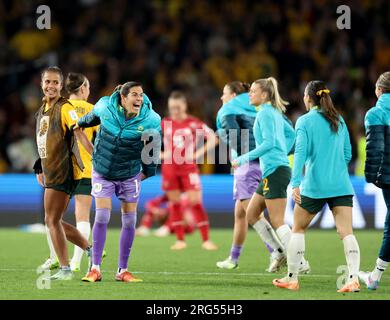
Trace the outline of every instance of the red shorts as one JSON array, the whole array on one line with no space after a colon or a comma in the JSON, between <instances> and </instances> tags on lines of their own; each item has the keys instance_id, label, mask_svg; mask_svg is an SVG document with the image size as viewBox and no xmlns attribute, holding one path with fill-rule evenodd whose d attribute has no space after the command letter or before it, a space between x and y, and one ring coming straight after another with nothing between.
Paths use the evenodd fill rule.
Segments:
<instances>
[{"instance_id":1,"label":"red shorts","mask_svg":"<svg viewBox=\"0 0 390 320\"><path fill-rule=\"evenodd\" d=\"M167 191L180 190L181 192L192 191L197 191L201 190L201 186L199 173L197 169L193 171L185 173L182 172L178 173L170 171L162 171L162 190Z\"/></svg>"}]
</instances>

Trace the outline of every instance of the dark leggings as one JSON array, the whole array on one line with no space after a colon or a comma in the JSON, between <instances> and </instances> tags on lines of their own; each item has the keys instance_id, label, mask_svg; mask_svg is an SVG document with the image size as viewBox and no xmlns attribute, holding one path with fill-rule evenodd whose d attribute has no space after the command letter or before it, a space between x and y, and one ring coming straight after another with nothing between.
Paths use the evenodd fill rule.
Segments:
<instances>
[{"instance_id":1,"label":"dark leggings","mask_svg":"<svg viewBox=\"0 0 390 320\"><path fill-rule=\"evenodd\" d=\"M384 233L383 237L382 244L379 255L379 258L387 262L390 262L390 189L384 189L382 190L387 209L387 213L385 221L384 229Z\"/></svg>"}]
</instances>

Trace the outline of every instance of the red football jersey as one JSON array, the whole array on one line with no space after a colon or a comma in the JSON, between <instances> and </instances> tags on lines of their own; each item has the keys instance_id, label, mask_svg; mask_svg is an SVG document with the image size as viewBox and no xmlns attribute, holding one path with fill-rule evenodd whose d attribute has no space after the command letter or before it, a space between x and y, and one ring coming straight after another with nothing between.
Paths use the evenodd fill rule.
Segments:
<instances>
[{"instance_id":1,"label":"red football jersey","mask_svg":"<svg viewBox=\"0 0 390 320\"><path fill-rule=\"evenodd\" d=\"M162 126L164 149L164 154L169 155L167 160L166 157L162 163L162 170L180 170L180 173L197 170L196 160L194 158L197 149L201 147L205 142L210 134L213 134L213 130L208 127L207 125L197 118L189 115L184 121L174 121L169 117L164 118L162 121Z\"/></svg>"}]
</instances>

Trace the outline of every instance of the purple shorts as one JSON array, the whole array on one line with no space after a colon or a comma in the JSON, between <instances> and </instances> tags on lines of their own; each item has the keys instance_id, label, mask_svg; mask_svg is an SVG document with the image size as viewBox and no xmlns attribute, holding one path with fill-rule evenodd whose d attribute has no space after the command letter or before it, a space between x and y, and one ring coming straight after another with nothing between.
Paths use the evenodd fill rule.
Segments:
<instances>
[{"instance_id":1,"label":"purple shorts","mask_svg":"<svg viewBox=\"0 0 390 320\"><path fill-rule=\"evenodd\" d=\"M119 200L130 203L134 203L138 201L140 193L141 187L141 173L140 173L133 177L126 180L121 181L109 180L105 179L102 175L93 170L92 173L92 190L91 195L97 198L111 198L115 194Z\"/></svg>"},{"instance_id":2,"label":"purple shorts","mask_svg":"<svg viewBox=\"0 0 390 320\"><path fill-rule=\"evenodd\" d=\"M234 171L234 176L233 199L236 200L243 200L250 199L256 190L261 179L261 172L260 167L258 161L252 161L239 167Z\"/></svg>"}]
</instances>

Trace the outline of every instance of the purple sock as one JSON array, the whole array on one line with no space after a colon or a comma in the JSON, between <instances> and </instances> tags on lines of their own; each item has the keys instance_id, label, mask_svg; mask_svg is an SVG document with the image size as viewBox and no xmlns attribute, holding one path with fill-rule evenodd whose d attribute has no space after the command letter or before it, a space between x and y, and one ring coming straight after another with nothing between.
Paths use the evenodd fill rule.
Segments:
<instances>
[{"instance_id":1,"label":"purple sock","mask_svg":"<svg viewBox=\"0 0 390 320\"><path fill-rule=\"evenodd\" d=\"M266 246L269 252L271 253L275 250L273 248L268 245L268 244L264 242L264 243Z\"/></svg>"},{"instance_id":2,"label":"purple sock","mask_svg":"<svg viewBox=\"0 0 390 320\"><path fill-rule=\"evenodd\" d=\"M127 269L128 261L133 242L135 235L135 231L136 219L137 217L135 212L130 212L122 214L122 226L120 238L119 255L119 261L118 265L119 269Z\"/></svg>"},{"instance_id":3,"label":"purple sock","mask_svg":"<svg viewBox=\"0 0 390 320\"><path fill-rule=\"evenodd\" d=\"M110 219L110 209L98 209L97 207L96 211L95 220L92 231L93 243L92 252L93 250L92 259L92 263L96 265L100 265L102 260L102 255L105 244L106 238L107 226Z\"/></svg>"},{"instance_id":4,"label":"purple sock","mask_svg":"<svg viewBox=\"0 0 390 320\"><path fill-rule=\"evenodd\" d=\"M231 249L231 251L230 255L232 260L233 260L236 264L238 260L241 253L241 251L243 247L241 246L233 245Z\"/></svg>"}]
</instances>

